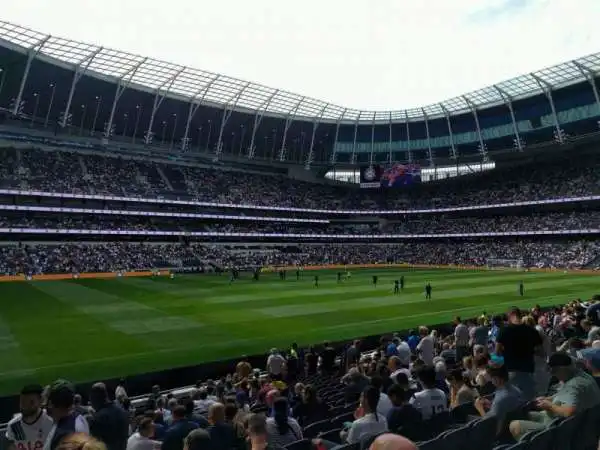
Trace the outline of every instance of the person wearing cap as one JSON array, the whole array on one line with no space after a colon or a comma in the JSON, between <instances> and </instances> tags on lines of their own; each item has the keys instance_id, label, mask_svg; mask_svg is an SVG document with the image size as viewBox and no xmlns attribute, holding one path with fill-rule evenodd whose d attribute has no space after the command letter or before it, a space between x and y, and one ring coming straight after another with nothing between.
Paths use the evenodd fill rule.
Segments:
<instances>
[{"instance_id":1,"label":"person wearing cap","mask_svg":"<svg viewBox=\"0 0 600 450\"><path fill-rule=\"evenodd\" d=\"M522 315L520 309L515 307L509 312L509 324L501 329L497 338L495 353L504 357L504 364L509 373L512 384L519 388L523 395L524 400L532 400L535 396L535 382L534 378L535 364L534 358L543 344L541 337L535 328L522 323Z\"/></svg>"},{"instance_id":2,"label":"person wearing cap","mask_svg":"<svg viewBox=\"0 0 600 450\"><path fill-rule=\"evenodd\" d=\"M550 356L548 363L552 374L563 384L553 397L541 397L537 399L536 403L541 412L530 412L527 420L512 421L509 427L511 434L517 439L529 431L546 428L555 418L562 417L566 418L600 404L600 389L593 377L577 368L572 358L566 353L557 352Z\"/></svg>"},{"instance_id":3,"label":"person wearing cap","mask_svg":"<svg viewBox=\"0 0 600 450\"><path fill-rule=\"evenodd\" d=\"M581 359L585 362L586 367L594 378L596 382L600 388L600 348L596 347L585 349L580 352Z\"/></svg>"},{"instance_id":4,"label":"person wearing cap","mask_svg":"<svg viewBox=\"0 0 600 450\"><path fill-rule=\"evenodd\" d=\"M44 450L55 450L63 438L74 433L84 433L89 434L89 427L87 422L84 417L73 410L74 403L75 389L72 383L68 381L59 379L50 385L48 393L48 410L50 415L54 421L54 426L46 439L44 446Z\"/></svg>"}]
</instances>

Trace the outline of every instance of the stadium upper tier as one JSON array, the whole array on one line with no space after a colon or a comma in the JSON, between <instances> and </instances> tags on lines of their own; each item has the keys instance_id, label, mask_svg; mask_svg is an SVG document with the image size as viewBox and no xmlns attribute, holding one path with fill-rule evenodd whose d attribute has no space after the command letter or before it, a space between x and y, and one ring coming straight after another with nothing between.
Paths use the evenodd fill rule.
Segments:
<instances>
[{"instance_id":1,"label":"stadium upper tier","mask_svg":"<svg viewBox=\"0 0 600 450\"><path fill-rule=\"evenodd\" d=\"M398 111L360 111L230 77L106 48L55 37L5 22L0 22L0 106L20 118L31 119L31 126L52 127L57 123L70 134L128 141L198 152L302 163L306 165L328 162L363 164L391 161L410 161L432 164L441 159L474 156L487 158L488 153L514 147L519 150L532 145L597 131L600 106L597 84L600 67L600 53L534 72L436 104Z\"/></svg>"},{"instance_id":2,"label":"stadium upper tier","mask_svg":"<svg viewBox=\"0 0 600 450\"><path fill-rule=\"evenodd\" d=\"M436 209L460 207L479 210L483 205L548 200L555 206L566 199L579 198L578 203L588 203L594 199L581 197L600 196L600 155L558 154L559 158L514 167L500 168L491 172L400 189L378 191L327 184L318 184L292 179L286 176L204 166L204 167L142 159L128 159L108 154L9 148L0 148L0 187L2 195L13 195L20 190L20 197L29 197L33 203L39 205L42 197L45 205L60 206L77 206L75 199L83 200L83 195L108 195L116 197L109 203L101 197L89 204L104 208L123 209L136 202L145 204L144 210L156 209L162 204L169 203L186 212L245 214L249 216L276 215L289 217L303 213L323 218L347 215L374 215L399 214L422 209ZM50 193L68 194L61 197ZM25 195L25 191L38 191Z\"/></svg>"}]
</instances>

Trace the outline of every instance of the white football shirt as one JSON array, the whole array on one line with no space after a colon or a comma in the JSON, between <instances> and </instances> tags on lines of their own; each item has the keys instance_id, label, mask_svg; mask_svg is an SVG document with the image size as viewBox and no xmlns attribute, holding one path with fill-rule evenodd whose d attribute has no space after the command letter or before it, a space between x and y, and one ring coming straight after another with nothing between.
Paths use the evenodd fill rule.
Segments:
<instances>
[{"instance_id":1,"label":"white football shirt","mask_svg":"<svg viewBox=\"0 0 600 450\"><path fill-rule=\"evenodd\" d=\"M448 403L446 395L442 390L435 388L431 389L426 389L419 392L415 393L410 402L415 408L421 412L423 420L429 420L433 415L448 411Z\"/></svg>"},{"instance_id":2,"label":"white football shirt","mask_svg":"<svg viewBox=\"0 0 600 450\"><path fill-rule=\"evenodd\" d=\"M42 410L36 420L32 423L28 423L24 421L21 414L18 414L7 424L6 435L7 440L14 444L17 450L42 450L44 446L45 441L53 427L53 420L48 416L46 412Z\"/></svg>"}]
</instances>

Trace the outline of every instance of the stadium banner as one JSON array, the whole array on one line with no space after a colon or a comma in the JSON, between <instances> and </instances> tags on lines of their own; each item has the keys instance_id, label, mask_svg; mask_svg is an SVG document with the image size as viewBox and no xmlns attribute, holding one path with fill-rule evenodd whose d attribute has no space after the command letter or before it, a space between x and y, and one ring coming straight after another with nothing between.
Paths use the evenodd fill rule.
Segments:
<instances>
[{"instance_id":1,"label":"stadium banner","mask_svg":"<svg viewBox=\"0 0 600 450\"><path fill-rule=\"evenodd\" d=\"M206 202L191 200L156 198L129 197L105 195L91 194L58 193L41 191L9 189L0 189L0 195L30 196L50 198L73 199L83 200L88 199L95 200L154 204L183 205L200 207L271 211L342 215L354 214L374 216L384 214L414 214L439 213L459 211L468 211L542 205L575 203L595 201L600 201L600 195L596 195L573 197L566 197L543 200L525 201L506 203L484 204L470 206L439 208L396 210L332 210L305 208L269 206Z\"/></svg>"},{"instance_id":2,"label":"stadium banner","mask_svg":"<svg viewBox=\"0 0 600 450\"><path fill-rule=\"evenodd\" d=\"M139 277L162 276L167 276L171 273L167 270L162 269L158 271L121 272L83 273L46 274L33 275L29 276L24 274L0 276L0 282L21 281L45 281L60 280L83 279L112 279L119 276L126 277Z\"/></svg>"},{"instance_id":3,"label":"stadium banner","mask_svg":"<svg viewBox=\"0 0 600 450\"><path fill-rule=\"evenodd\" d=\"M486 271L493 270L485 266L453 265L435 265L400 263L382 263L378 264L334 264L299 266L268 266L261 268L261 273L275 273L279 271L295 271L342 270L346 271L360 269L388 269L392 268L403 269L420 269ZM0 275L0 282L39 281L82 279L111 279L121 277L146 277L169 276L173 273L199 273L197 272L179 272L175 269L158 269L151 271L94 273L60 274L53 274L28 276L24 274L16 275ZM559 272L579 274L600 275L600 271L596 270L586 269L542 268L533 267L524 269L530 272Z\"/></svg>"}]
</instances>

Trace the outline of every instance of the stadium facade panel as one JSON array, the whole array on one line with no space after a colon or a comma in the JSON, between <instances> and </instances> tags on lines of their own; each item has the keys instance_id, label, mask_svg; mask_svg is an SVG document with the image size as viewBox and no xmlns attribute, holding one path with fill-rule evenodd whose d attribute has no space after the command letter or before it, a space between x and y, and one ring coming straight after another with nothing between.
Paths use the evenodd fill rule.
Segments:
<instances>
[{"instance_id":1,"label":"stadium facade panel","mask_svg":"<svg viewBox=\"0 0 600 450\"><path fill-rule=\"evenodd\" d=\"M361 165L395 162L410 162L433 166L445 159L470 161L487 160L494 152L510 149L518 151L541 143L566 140L571 136L597 132L600 115L600 99L598 95L598 74L600 70L600 53L522 76L433 105L399 111L361 111L218 74L51 36L5 22L0 22L0 108L24 120L31 120L31 127L53 128L58 132L164 148L177 152L195 153L305 165Z\"/></svg>"}]
</instances>

